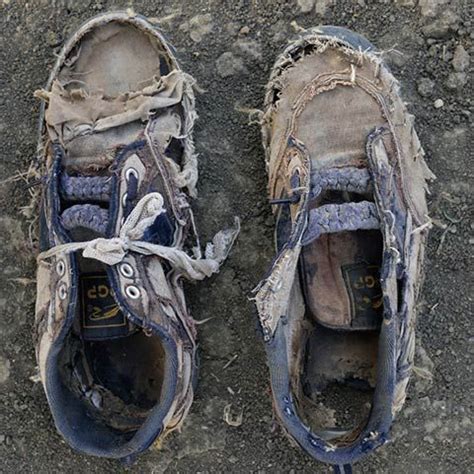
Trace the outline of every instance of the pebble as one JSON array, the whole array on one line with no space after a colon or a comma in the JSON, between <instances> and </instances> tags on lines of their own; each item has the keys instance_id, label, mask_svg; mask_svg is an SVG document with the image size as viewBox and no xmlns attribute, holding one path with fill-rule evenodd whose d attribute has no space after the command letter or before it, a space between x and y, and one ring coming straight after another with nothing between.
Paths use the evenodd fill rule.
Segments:
<instances>
[{"instance_id":1,"label":"pebble","mask_svg":"<svg viewBox=\"0 0 474 474\"><path fill-rule=\"evenodd\" d=\"M299 7L302 13L307 13L311 11L312 11L313 8L315 3L315 0L297 0L298 7Z\"/></svg>"},{"instance_id":2,"label":"pebble","mask_svg":"<svg viewBox=\"0 0 474 474\"><path fill-rule=\"evenodd\" d=\"M325 15L328 8L331 4L335 3L335 0L319 0L316 2L314 2L316 6L315 10L317 11L315 12L321 15Z\"/></svg>"},{"instance_id":3,"label":"pebble","mask_svg":"<svg viewBox=\"0 0 474 474\"><path fill-rule=\"evenodd\" d=\"M51 47L55 47L61 44L62 40L61 35L58 33L51 30L48 30L45 35L47 44Z\"/></svg>"},{"instance_id":4,"label":"pebble","mask_svg":"<svg viewBox=\"0 0 474 474\"><path fill-rule=\"evenodd\" d=\"M241 58L237 57L231 52L225 52L217 59L216 64L218 75L223 78L225 78L236 74L245 71L245 67Z\"/></svg>"},{"instance_id":5,"label":"pebble","mask_svg":"<svg viewBox=\"0 0 474 474\"><path fill-rule=\"evenodd\" d=\"M416 3L415 0L395 0L395 3L398 5L406 7L414 7Z\"/></svg>"},{"instance_id":6,"label":"pebble","mask_svg":"<svg viewBox=\"0 0 474 474\"><path fill-rule=\"evenodd\" d=\"M202 41L205 35L209 34L212 30L213 26L211 14L204 14L202 15L197 15L190 19L188 23L181 26L180 29L187 31L189 30L189 34L192 40L197 43Z\"/></svg>"},{"instance_id":7,"label":"pebble","mask_svg":"<svg viewBox=\"0 0 474 474\"><path fill-rule=\"evenodd\" d=\"M438 99L434 101L434 104L433 104L436 109L442 108L444 105L444 101L442 99Z\"/></svg>"},{"instance_id":8,"label":"pebble","mask_svg":"<svg viewBox=\"0 0 474 474\"><path fill-rule=\"evenodd\" d=\"M419 94L423 97L428 97L432 95L434 87L434 83L431 79L427 78L422 78L418 81L417 85L417 89Z\"/></svg>"},{"instance_id":9,"label":"pebble","mask_svg":"<svg viewBox=\"0 0 474 474\"><path fill-rule=\"evenodd\" d=\"M446 37L449 33L456 30L459 22L459 18L453 11L449 10L444 10L433 22L423 27L422 31L424 35L430 38L434 38L439 39Z\"/></svg>"},{"instance_id":10,"label":"pebble","mask_svg":"<svg viewBox=\"0 0 474 474\"><path fill-rule=\"evenodd\" d=\"M447 87L452 90L460 90L464 87L467 82L467 74L463 72L453 72L451 73L450 73L447 79L446 84Z\"/></svg>"},{"instance_id":11,"label":"pebble","mask_svg":"<svg viewBox=\"0 0 474 474\"><path fill-rule=\"evenodd\" d=\"M452 62L453 67L455 71L460 72L464 72L468 67L470 62L470 58L469 54L462 45L458 45L455 50Z\"/></svg>"},{"instance_id":12,"label":"pebble","mask_svg":"<svg viewBox=\"0 0 474 474\"><path fill-rule=\"evenodd\" d=\"M8 379L10 375L10 370L11 366L10 361L6 358L2 356L0 356L0 383L5 383Z\"/></svg>"},{"instance_id":13,"label":"pebble","mask_svg":"<svg viewBox=\"0 0 474 474\"><path fill-rule=\"evenodd\" d=\"M432 17L436 16L441 5L443 5L449 2L449 0L419 0L419 4L421 15L427 17Z\"/></svg>"},{"instance_id":14,"label":"pebble","mask_svg":"<svg viewBox=\"0 0 474 474\"><path fill-rule=\"evenodd\" d=\"M242 35L246 35L250 33L250 28L248 26L244 26L240 29L239 34Z\"/></svg>"},{"instance_id":15,"label":"pebble","mask_svg":"<svg viewBox=\"0 0 474 474\"><path fill-rule=\"evenodd\" d=\"M245 55L249 56L254 59L258 60L262 60L262 50L261 46L257 41L253 40L239 40L236 44L237 48Z\"/></svg>"}]
</instances>

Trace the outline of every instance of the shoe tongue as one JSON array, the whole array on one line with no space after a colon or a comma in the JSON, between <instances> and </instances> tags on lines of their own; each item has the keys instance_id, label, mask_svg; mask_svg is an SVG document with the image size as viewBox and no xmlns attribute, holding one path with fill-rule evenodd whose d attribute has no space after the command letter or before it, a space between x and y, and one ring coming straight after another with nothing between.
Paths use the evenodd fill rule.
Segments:
<instances>
[{"instance_id":1,"label":"shoe tongue","mask_svg":"<svg viewBox=\"0 0 474 474\"><path fill-rule=\"evenodd\" d=\"M136 326L129 322L119 307L114 297L107 274L103 272L81 274L79 281L80 289L80 330L82 338L89 341L99 341L125 337L136 331Z\"/></svg>"}]
</instances>

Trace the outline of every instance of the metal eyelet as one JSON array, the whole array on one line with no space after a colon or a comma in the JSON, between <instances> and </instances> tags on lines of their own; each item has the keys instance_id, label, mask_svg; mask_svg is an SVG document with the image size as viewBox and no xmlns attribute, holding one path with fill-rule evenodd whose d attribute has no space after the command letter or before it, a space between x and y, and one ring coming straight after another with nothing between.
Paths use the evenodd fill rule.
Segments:
<instances>
[{"instance_id":1,"label":"metal eyelet","mask_svg":"<svg viewBox=\"0 0 474 474\"><path fill-rule=\"evenodd\" d=\"M130 285L125 288L125 291L126 295L132 299L138 299L140 296L140 291L136 286Z\"/></svg>"},{"instance_id":2,"label":"metal eyelet","mask_svg":"<svg viewBox=\"0 0 474 474\"><path fill-rule=\"evenodd\" d=\"M60 299L63 300L67 297L67 291L66 286L64 283L60 285L58 289L58 294Z\"/></svg>"},{"instance_id":3,"label":"metal eyelet","mask_svg":"<svg viewBox=\"0 0 474 474\"><path fill-rule=\"evenodd\" d=\"M126 180L129 181L131 176L134 176L138 181L138 173L136 169L132 167L131 167L126 170L125 175Z\"/></svg>"},{"instance_id":4,"label":"metal eyelet","mask_svg":"<svg viewBox=\"0 0 474 474\"><path fill-rule=\"evenodd\" d=\"M129 278L133 277L134 273L133 267L129 264L127 263L123 263L119 266L119 270L122 275L127 278Z\"/></svg>"},{"instance_id":5,"label":"metal eyelet","mask_svg":"<svg viewBox=\"0 0 474 474\"><path fill-rule=\"evenodd\" d=\"M128 193L124 193L122 197L122 201L121 201L123 206L125 207L126 206L127 196L128 198Z\"/></svg>"},{"instance_id":6,"label":"metal eyelet","mask_svg":"<svg viewBox=\"0 0 474 474\"><path fill-rule=\"evenodd\" d=\"M56 264L56 271L59 276L63 276L65 272L65 264L63 260L58 260Z\"/></svg>"}]
</instances>

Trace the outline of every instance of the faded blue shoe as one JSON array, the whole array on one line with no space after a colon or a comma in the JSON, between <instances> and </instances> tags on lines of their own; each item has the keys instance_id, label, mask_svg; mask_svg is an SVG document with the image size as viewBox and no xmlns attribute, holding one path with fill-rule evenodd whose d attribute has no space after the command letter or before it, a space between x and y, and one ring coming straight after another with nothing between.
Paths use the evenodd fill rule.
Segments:
<instances>
[{"instance_id":1,"label":"faded blue shoe","mask_svg":"<svg viewBox=\"0 0 474 474\"><path fill-rule=\"evenodd\" d=\"M323 27L310 31L289 46L276 61L267 90L263 120L263 139L269 176L269 193L276 219L277 256L268 275L257 288L256 301L268 358L275 412L284 429L293 440L315 459L335 465L338 470L350 470L350 465L386 442L393 419L404 403L414 352L415 305L421 283L424 246L430 225L425 197L426 180L433 177L424 161L423 152L413 127L413 117L408 114L398 92L398 84L372 45L363 37L342 28Z\"/></svg>"},{"instance_id":2,"label":"faded blue shoe","mask_svg":"<svg viewBox=\"0 0 474 474\"><path fill-rule=\"evenodd\" d=\"M196 333L194 321L187 310L182 285L182 279L199 280L217 272L235 237L237 230L218 233L202 257L188 197L196 194L197 166L192 137L194 111L193 79L179 68L171 49L161 34L145 18L118 12L94 18L79 29L63 48L45 90L36 92L45 101L41 118L40 163L46 176L40 211L40 254L38 258L36 321L36 349L41 378L57 429L73 448L91 455L129 460L180 426L191 405L196 374Z\"/></svg>"}]
</instances>

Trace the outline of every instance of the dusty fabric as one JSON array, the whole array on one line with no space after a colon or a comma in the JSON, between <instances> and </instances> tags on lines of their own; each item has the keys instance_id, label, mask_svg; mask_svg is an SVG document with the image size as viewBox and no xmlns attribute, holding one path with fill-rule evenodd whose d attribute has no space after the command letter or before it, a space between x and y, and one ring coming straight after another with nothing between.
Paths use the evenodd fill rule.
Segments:
<instances>
[{"instance_id":1,"label":"dusty fabric","mask_svg":"<svg viewBox=\"0 0 474 474\"><path fill-rule=\"evenodd\" d=\"M212 242L206 247L206 259L194 259L179 249L145 242L140 240L146 230L164 210L163 205L163 197L158 193L151 193L142 198L128 217L121 228L118 237L109 239L101 238L86 242L80 242L68 243L56 246L38 256L38 262L82 249L84 257L94 259L109 265L115 265L123 261L127 252L134 252L144 255L155 255L165 260L181 275L192 280L200 280L218 271L220 265L227 255L240 229L237 220L235 229L222 231L215 236ZM83 221L76 222L76 225L86 226L103 225L103 223L96 222L89 224L84 216ZM65 221L63 213L63 222ZM95 215L96 219L100 218Z\"/></svg>"},{"instance_id":2,"label":"dusty fabric","mask_svg":"<svg viewBox=\"0 0 474 474\"><path fill-rule=\"evenodd\" d=\"M66 230L73 230L77 227L85 228L101 234L106 232L108 224L108 211L96 205L86 204L82 204L69 207L62 213L61 218L62 224Z\"/></svg>"},{"instance_id":3,"label":"dusty fabric","mask_svg":"<svg viewBox=\"0 0 474 474\"><path fill-rule=\"evenodd\" d=\"M309 214L309 222L305 233L302 239L302 245L307 245L323 234L366 229L378 229L380 225L375 204L367 201L358 203L334 204L328 204L315 209L311 210Z\"/></svg>"},{"instance_id":4,"label":"dusty fabric","mask_svg":"<svg viewBox=\"0 0 474 474\"><path fill-rule=\"evenodd\" d=\"M106 97L101 91L88 91L84 89L67 89L57 80L53 82L51 91L39 91L35 94L48 102L45 118L54 131L56 136L65 144L78 136L101 132L116 127L139 120L144 121L148 120L152 112L177 104L182 101L184 84L188 79L187 75L181 71L176 70L163 77L155 79L153 83L139 91L127 93L114 98Z\"/></svg>"},{"instance_id":5,"label":"dusty fabric","mask_svg":"<svg viewBox=\"0 0 474 474\"><path fill-rule=\"evenodd\" d=\"M107 177L93 176L89 177L79 176L70 176L65 173L61 175L60 190L64 198L70 200L79 200L90 199L100 201L107 201L111 193L111 178Z\"/></svg>"},{"instance_id":6,"label":"dusty fabric","mask_svg":"<svg viewBox=\"0 0 474 474\"><path fill-rule=\"evenodd\" d=\"M311 194L313 198L320 194L323 189L328 190L337 190L341 191L354 192L362 194L370 192L372 189L371 179L368 170L364 168L345 167L343 168L316 170L311 173Z\"/></svg>"},{"instance_id":7,"label":"dusty fabric","mask_svg":"<svg viewBox=\"0 0 474 474\"><path fill-rule=\"evenodd\" d=\"M268 352L277 416L296 441L318 459L331 463L352 462L384 442L391 418L402 406L413 357L416 296L421 282L423 249L430 224L426 202L426 181L434 177L424 162L424 154L413 126L413 121L399 95L397 82L367 41L356 39L363 46L355 47L349 42L326 33L324 28L310 31L289 46L276 62L268 85L262 122L262 135L269 178L269 198L276 201L297 195L298 199L287 199L291 221L291 232L276 258L268 275L256 289L256 304ZM330 443L310 432L298 418L291 398L298 395L298 361L302 360L304 326L301 308L296 312L294 301L299 288L298 266L302 245L322 234L364 228L380 228L383 238L382 288L385 317L381 337L398 337L397 342L382 339L380 345L387 354L395 346L394 362L383 362L377 374L377 386L382 393L395 378L393 397L373 411L384 415L380 431L359 439L359 428ZM358 201L369 192L375 202L331 204L329 208L321 204L325 190L342 191L341 197L348 199L347 191L359 194ZM406 275L402 292L397 293L397 278L399 274ZM284 346L287 357L284 363L281 354ZM396 317L401 304L405 310ZM278 217L279 208L276 204L273 208ZM342 29L327 27L336 33ZM328 275L336 270L328 266Z\"/></svg>"},{"instance_id":8,"label":"dusty fabric","mask_svg":"<svg viewBox=\"0 0 474 474\"><path fill-rule=\"evenodd\" d=\"M193 126L197 116L194 106L194 79L182 71L161 32L145 19L122 11L98 16L82 26L62 48L45 90L36 93L41 99L41 140L39 148L47 177L43 191L42 245L45 250L38 258L38 295L35 321L38 365L56 426L67 442L77 450L103 457L126 458L148 448L157 436L161 439L181 425L191 405L196 367L196 325L186 305L182 278L201 279L216 272L230 250L239 229L238 219L234 229L218 233L207 246L203 257L189 199L196 196L197 160L193 142ZM75 371L78 357L65 362L70 376L66 382L87 414L77 419L84 429L77 429L64 414L64 399L55 384L63 375L59 374L58 346L77 339L74 334L82 320L76 312L80 309L81 279L91 269L108 282L115 305L126 319L125 328L158 338L166 353L166 376L157 403L145 412L154 420L129 424L114 405L113 397L107 397L109 406L101 408L94 396L98 391L83 393L80 371ZM90 435L98 423L126 429L123 433L113 433L105 427L100 436Z\"/></svg>"}]
</instances>

